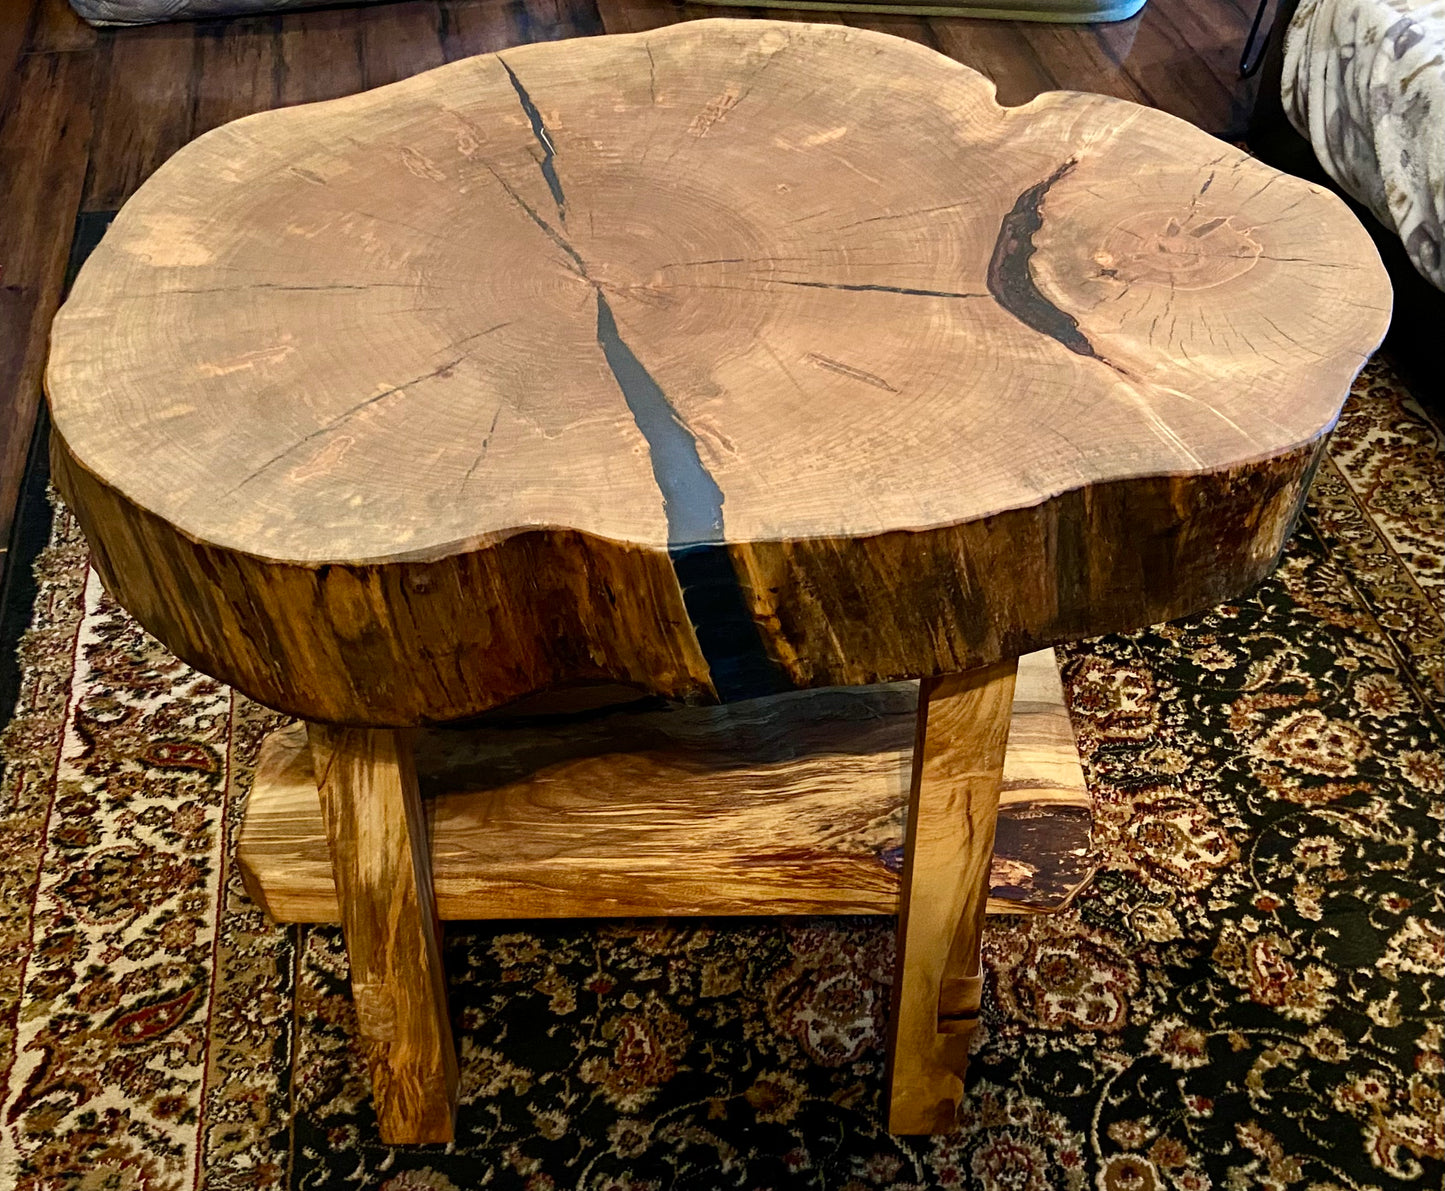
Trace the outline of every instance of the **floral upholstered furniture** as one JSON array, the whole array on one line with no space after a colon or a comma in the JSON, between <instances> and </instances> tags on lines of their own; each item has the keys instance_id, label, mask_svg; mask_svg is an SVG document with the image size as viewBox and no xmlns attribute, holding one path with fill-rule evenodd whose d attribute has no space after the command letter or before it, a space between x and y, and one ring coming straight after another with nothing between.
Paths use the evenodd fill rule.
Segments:
<instances>
[{"instance_id":1,"label":"floral upholstered furniture","mask_svg":"<svg viewBox=\"0 0 1445 1191\"><path fill-rule=\"evenodd\" d=\"M1445 0L1301 0L1285 33L1281 95L1285 112L1295 129L1307 137L1321 165L1341 188L1368 207L1386 227L1398 232L1414 267L1438 289L1445 290L1445 47Z\"/></svg>"}]
</instances>

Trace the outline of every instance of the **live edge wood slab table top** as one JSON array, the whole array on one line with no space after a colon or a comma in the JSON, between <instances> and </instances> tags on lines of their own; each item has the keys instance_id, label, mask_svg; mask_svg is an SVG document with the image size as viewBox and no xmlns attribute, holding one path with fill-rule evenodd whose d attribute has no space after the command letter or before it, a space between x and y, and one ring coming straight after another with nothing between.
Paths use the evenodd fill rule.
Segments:
<instances>
[{"instance_id":1,"label":"live edge wood slab table top","mask_svg":"<svg viewBox=\"0 0 1445 1191\"><path fill-rule=\"evenodd\" d=\"M160 169L119 214L56 318L48 376L55 474L112 593L179 656L259 700L305 719L384 1137L418 1141L449 1137L457 1076L445 1011L425 825L406 729L472 717L557 685L609 681L687 703L724 703L801 689L920 679L894 1007L891 1123L908 1131L946 1125L980 984L977 945L1016 657L1058 641L1165 620L1237 595L1274 565L1350 382L1387 327L1391 293L1369 237L1337 199L1161 113L1099 96L1055 92L1005 110L983 76L912 43L845 27L703 20L636 35L517 47L337 101L255 115L205 134Z\"/></svg>"}]
</instances>

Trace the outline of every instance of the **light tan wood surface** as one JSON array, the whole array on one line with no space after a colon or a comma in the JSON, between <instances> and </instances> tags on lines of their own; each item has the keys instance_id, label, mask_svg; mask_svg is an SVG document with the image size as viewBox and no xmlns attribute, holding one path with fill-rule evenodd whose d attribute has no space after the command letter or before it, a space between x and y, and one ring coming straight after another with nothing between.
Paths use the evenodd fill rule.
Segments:
<instances>
[{"instance_id":1,"label":"light tan wood surface","mask_svg":"<svg viewBox=\"0 0 1445 1191\"><path fill-rule=\"evenodd\" d=\"M688 853L692 822L662 782L640 815L577 783L560 802L538 781L436 801L430 843L407 745L384 729L457 721L568 683L615 682L681 701L735 703L791 690L923 679L895 1052L895 1128L939 1126L955 1096L964 1018L977 1005L977 941L1015 656L1059 640L1171 618L1233 596L1274 565L1350 380L1385 330L1390 293L1369 238L1337 200L1161 114L1096 96L1056 93L1004 110L983 77L916 45L850 27L713 21L472 58L363 95L246 118L196 139L139 189L84 268L55 323L48 369L54 479L82 522L109 590L175 653L265 703L341 730L314 728L311 769L273 749L273 769L320 785L331 869L305 896L338 903L387 1140L444 1138L455 1097L429 868L453 866L460 904L475 905L510 880L518 907L575 906L584 870L594 902L690 908L716 888L725 897L798 887L798 857L749 845L751 831L795 818L829 889L844 889L874 821L835 820L789 777L711 794L706 859ZM618 879L600 844L631 839L647 879ZM581 834L583 865L547 815L608 826ZM498 823L529 864L490 863Z\"/></svg>"},{"instance_id":2,"label":"light tan wood surface","mask_svg":"<svg viewBox=\"0 0 1445 1191\"><path fill-rule=\"evenodd\" d=\"M382 730L310 727L313 789L319 789L347 948L358 1032L368 1059L381 1137L394 1144L452 1141L459 1071L448 1015L440 948L440 929L433 900L426 837L410 743L404 734Z\"/></svg>"},{"instance_id":3,"label":"light tan wood surface","mask_svg":"<svg viewBox=\"0 0 1445 1191\"><path fill-rule=\"evenodd\" d=\"M1385 330L1390 294L1370 240L1338 200L1164 114L1098 96L1056 92L1004 110L983 77L920 46L855 28L702 20L637 35L522 47L459 62L362 95L245 118L185 147L137 192L84 269L56 322L47 380L55 423L55 477L91 536L105 581L139 619L182 656L273 706L327 722L399 726L468 716L562 681L616 679L669 696L703 700L957 672L1069 637L1169 618L1228 597L1269 570L1296 514L1309 470L1353 375Z\"/></svg>"},{"instance_id":4,"label":"light tan wood surface","mask_svg":"<svg viewBox=\"0 0 1445 1191\"><path fill-rule=\"evenodd\" d=\"M438 912L442 920L702 914L897 913L918 696L916 682L808 692L713 708L617 711L601 717L528 719L465 731L420 732L416 750ZM993 912L1044 912L1061 906L1088 879L1089 803L1052 650L1021 658L1002 796L1000 847L995 855ZM238 845L238 863L251 896L278 922L341 920L304 726L296 723L264 742Z\"/></svg>"},{"instance_id":5,"label":"light tan wood surface","mask_svg":"<svg viewBox=\"0 0 1445 1191\"><path fill-rule=\"evenodd\" d=\"M492 0L425 0L323 11L291 10L220 26L174 21L99 37L63 1L11 0L0 36L1 101L13 109L0 120L5 136L0 158L14 165L0 180L0 207L8 216L0 230L8 300L5 348L16 370L0 376L0 442L11 445L0 457L0 562L24 451L38 404L50 324L59 302L78 201L82 213L112 210L179 145L213 127L258 110L336 96L394 81L447 61L528 41L636 31L712 14L706 8L660 0L601 0L560 6L541 0L501 8ZM841 19L930 44L995 80L1002 104L1022 103L1041 90L1063 87L1120 95L1156 106L1226 139L1243 125L1256 79L1238 80L1235 65L1250 20L1233 0L1150 0L1137 22L1065 31L1018 23L878 16ZM194 48L191 56L150 48L145 70L134 67L149 43L181 41ZM137 144L136 121L162 132ZM25 105L37 102L45 107L39 119Z\"/></svg>"},{"instance_id":6,"label":"light tan wood surface","mask_svg":"<svg viewBox=\"0 0 1445 1191\"><path fill-rule=\"evenodd\" d=\"M895 1134L943 1133L951 1126L963 1089L969 1039L976 1026L982 991L980 948L1015 678L1015 662L1009 660L984 669L921 683L911 789L889 1039L889 1130Z\"/></svg>"}]
</instances>

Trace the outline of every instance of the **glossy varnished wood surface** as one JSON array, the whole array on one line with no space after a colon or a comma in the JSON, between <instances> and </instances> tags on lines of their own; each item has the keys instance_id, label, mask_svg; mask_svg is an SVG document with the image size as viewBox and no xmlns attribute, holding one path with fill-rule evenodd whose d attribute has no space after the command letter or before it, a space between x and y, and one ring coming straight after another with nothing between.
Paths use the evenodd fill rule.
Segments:
<instances>
[{"instance_id":1,"label":"glossy varnished wood surface","mask_svg":"<svg viewBox=\"0 0 1445 1191\"><path fill-rule=\"evenodd\" d=\"M977 1027L983 984L980 949L989 889L989 876L1016 676L1016 662L1011 659L969 673L922 681L912 765L897 955L889 1021L889 1131L898 1134L934 1134L950 1129L963 1089L969 1038Z\"/></svg>"},{"instance_id":2,"label":"glossy varnished wood surface","mask_svg":"<svg viewBox=\"0 0 1445 1191\"><path fill-rule=\"evenodd\" d=\"M358 1033L370 1067L381 1138L390 1144L445 1143L453 1139L458 1087L457 1059L447 1010L445 977L441 957L441 933L435 905L425 823L409 738L396 732L330 728L312 725L307 733L339 901L348 954Z\"/></svg>"},{"instance_id":3,"label":"glossy varnished wood surface","mask_svg":"<svg viewBox=\"0 0 1445 1191\"><path fill-rule=\"evenodd\" d=\"M438 730L417 734L416 758L427 815L438 915L444 920L612 916L867 913L896 914L918 700L917 683L799 693L718 708L618 709L602 715L512 718L468 731ZM1050 912L1066 904L1089 877L1090 805L1052 650L1020 659L1001 799L999 846L994 850L992 913ZM264 741L236 854L252 899L279 922L340 920L330 855L303 725L293 723Z\"/></svg>"},{"instance_id":4,"label":"glossy varnished wood surface","mask_svg":"<svg viewBox=\"0 0 1445 1191\"><path fill-rule=\"evenodd\" d=\"M0 6L0 167L0 332L0 574L27 445L40 399L40 374L77 210L112 209L186 139L234 118L276 106L343 95L454 59L532 41L645 29L728 10L643 0L429 0L231 20L100 31L89 28L60 0L19 0ZM1161 107L1221 136L1241 133L1253 90L1232 72L1250 18L1236 0L1151 0L1137 18L1109 26L1070 27L946 18L838 16L840 22L906 36L972 65L997 81L1001 103L1018 104L1051 87L1091 90ZM829 20L828 14L807 13L801 19ZM795 14L768 9L774 19Z\"/></svg>"}]
</instances>

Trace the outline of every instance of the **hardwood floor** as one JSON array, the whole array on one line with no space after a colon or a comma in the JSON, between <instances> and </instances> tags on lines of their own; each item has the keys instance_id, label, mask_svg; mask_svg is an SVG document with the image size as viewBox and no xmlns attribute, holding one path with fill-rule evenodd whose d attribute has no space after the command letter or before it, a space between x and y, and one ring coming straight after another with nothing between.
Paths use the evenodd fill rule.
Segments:
<instances>
[{"instance_id":1,"label":"hardwood floor","mask_svg":"<svg viewBox=\"0 0 1445 1191\"><path fill-rule=\"evenodd\" d=\"M60 300L68 252L78 213L114 210L169 155L197 134L255 110L327 98L386 83L452 59L526 42L640 30L681 20L720 15L832 21L889 32L931 46L992 76L1004 104L1023 103L1044 89L1094 90L1162 108L1222 137L1242 136L1253 86L1236 78L1235 65L1249 25L1248 0L1151 0L1135 19L1110 25L1076 26L715 7L667 0L420 0L237 19L96 30L78 20L63 0L0 1L0 299L0 574L3 579L16 501L39 405L48 326Z\"/></svg>"}]
</instances>

